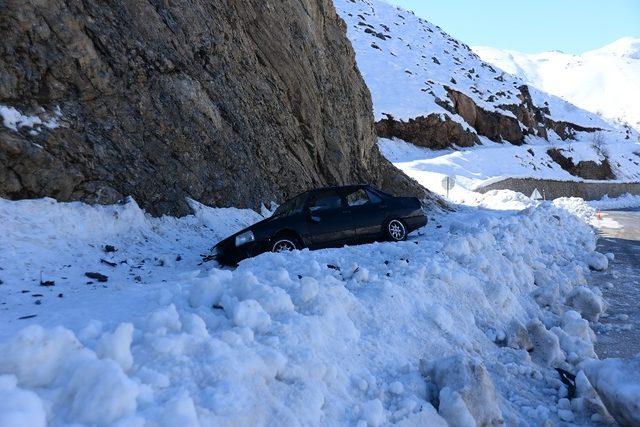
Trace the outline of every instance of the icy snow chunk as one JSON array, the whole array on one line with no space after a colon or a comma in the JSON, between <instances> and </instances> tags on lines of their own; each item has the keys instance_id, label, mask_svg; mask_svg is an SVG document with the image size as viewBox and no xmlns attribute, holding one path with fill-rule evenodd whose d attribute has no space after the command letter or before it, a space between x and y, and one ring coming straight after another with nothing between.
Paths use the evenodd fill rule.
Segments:
<instances>
[{"instance_id":1,"label":"icy snow chunk","mask_svg":"<svg viewBox=\"0 0 640 427\"><path fill-rule=\"evenodd\" d=\"M194 402L186 392L182 392L165 406L160 427L172 427L176 426L185 427L200 427Z\"/></svg>"},{"instance_id":2,"label":"icy snow chunk","mask_svg":"<svg viewBox=\"0 0 640 427\"><path fill-rule=\"evenodd\" d=\"M439 415L433 406L427 402L422 402L420 405L420 411L416 413L412 413L405 418L395 423L396 427L413 427L417 426L440 427L448 427L447 421Z\"/></svg>"},{"instance_id":3,"label":"icy snow chunk","mask_svg":"<svg viewBox=\"0 0 640 427\"><path fill-rule=\"evenodd\" d=\"M311 277L302 277L300 284L300 298L302 302L307 302L311 300L316 297L319 291L319 288L317 280Z\"/></svg>"},{"instance_id":4,"label":"icy snow chunk","mask_svg":"<svg viewBox=\"0 0 640 427\"><path fill-rule=\"evenodd\" d=\"M354 280L358 282L367 282L369 279L369 270L363 267L357 267L354 271L351 277Z\"/></svg>"},{"instance_id":5,"label":"icy snow chunk","mask_svg":"<svg viewBox=\"0 0 640 427\"><path fill-rule=\"evenodd\" d=\"M546 327L538 320L533 320L528 324L527 329L528 332L533 344L533 349L531 356L535 362L545 366L555 366L565 360L564 355L560 347L559 338L554 334L546 329Z\"/></svg>"},{"instance_id":6,"label":"icy snow chunk","mask_svg":"<svg viewBox=\"0 0 640 427\"><path fill-rule=\"evenodd\" d=\"M542 307L552 307L556 305L560 299L560 289L559 284L555 283L550 283L539 287L534 290L533 295L537 303Z\"/></svg>"},{"instance_id":7,"label":"icy snow chunk","mask_svg":"<svg viewBox=\"0 0 640 427\"><path fill-rule=\"evenodd\" d=\"M91 319L85 327L78 333L78 338L83 341L87 341L97 339L102 333L103 323L95 319Z\"/></svg>"},{"instance_id":8,"label":"icy snow chunk","mask_svg":"<svg viewBox=\"0 0 640 427\"><path fill-rule=\"evenodd\" d=\"M361 417L367 424L367 426L373 427L377 427L381 425L386 421L386 417L382 403L379 399L374 399L363 404L361 410Z\"/></svg>"},{"instance_id":9,"label":"icy snow chunk","mask_svg":"<svg viewBox=\"0 0 640 427\"><path fill-rule=\"evenodd\" d=\"M156 330L163 329L172 331L176 331L180 330L182 326L178 312L174 304L172 303L166 307L154 311L151 315L148 322L148 327L152 330Z\"/></svg>"},{"instance_id":10,"label":"icy snow chunk","mask_svg":"<svg viewBox=\"0 0 640 427\"><path fill-rule=\"evenodd\" d=\"M392 394L399 395L403 393L404 392L404 388L403 384L398 381L394 381L396 382L392 382L389 386L389 390Z\"/></svg>"},{"instance_id":11,"label":"icy snow chunk","mask_svg":"<svg viewBox=\"0 0 640 427\"><path fill-rule=\"evenodd\" d=\"M576 413L583 414L590 417L592 421L599 421L608 424L614 424L615 422L607 410L602 401L582 370L577 373L575 381L577 397L571 400L571 408Z\"/></svg>"},{"instance_id":12,"label":"icy snow chunk","mask_svg":"<svg viewBox=\"0 0 640 427\"><path fill-rule=\"evenodd\" d=\"M263 332L267 330L271 323L271 319L269 315L256 300L245 300L238 303L233 310L233 317L234 323L238 326L250 328L258 332Z\"/></svg>"},{"instance_id":13,"label":"icy snow chunk","mask_svg":"<svg viewBox=\"0 0 640 427\"><path fill-rule=\"evenodd\" d=\"M561 347L567 355L569 362L576 363L587 358L592 358L596 357L593 344L595 336L587 321L583 319L577 311L569 310L562 316L562 328L552 328L552 330L558 337L560 341Z\"/></svg>"},{"instance_id":14,"label":"icy snow chunk","mask_svg":"<svg viewBox=\"0 0 640 427\"><path fill-rule=\"evenodd\" d=\"M96 350L97 355L102 358L108 358L113 360L118 363L125 372L129 370L133 364L133 357L130 350L133 337L132 337L134 329L132 323L121 323L113 333L106 333L102 336L97 345Z\"/></svg>"},{"instance_id":15,"label":"icy snow chunk","mask_svg":"<svg viewBox=\"0 0 640 427\"><path fill-rule=\"evenodd\" d=\"M475 419L470 412L461 395L457 392L453 391L448 387L444 387L440 392L439 397L439 414L447 421L450 426L457 427L474 427L477 425Z\"/></svg>"},{"instance_id":16,"label":"icy snow chunk","mask_svg":"<svg viewBox=\"0 0 640 427\"><path fill-rule=\"evenodd\" d=\"M604 310L604 303L601 296L597 295L586 286L578 286L571 291L567 297L566 302L568 306L572 307L581 314L583 318L591 322L596 322Z\"/></svg>"},{"instance_id":17,"label":"icy snow chunk","mask_svg":"<svg viewBox=\"0 0 640 427\"><path fill-rule=\"evenodd\" d=\"M207 330L206 324L203 319L199 316L195 314L187 314L184 319L184 325L183 330L192 336L198 338L206 338L210 336Z\"/></svg>"},{"instance_id":18,"label":"icy snow chunk","mask_svg":"<svg viewBox=\"0 0 640 427\"><path fill-rule=\"evenodd\" d=\"M608 267L608 261L609 261L608 257L598 252L592 252L588 259L588 264L591 269L598 271L605 271Z\"/></svg>"},{"instance_id":19,"label":"icy snow chunk","mask_svg":"<svg viewBox=\"0 0 640 427\"><path fill-rule=\"evenodd\" d=\"M79 351L82 347L74 335L70 330L61 327L57 327L49 331L37 325L33 325L19 331L12 339L0 345L0 373L12 373L16 375L21 385L28 387L43 387L51 384L59 374L63 366L71 357L73 353Z\"/></svg>"},{"instance_id":20,"label":"icy snow chunk","mask_svg":"<svg viewBox=\"0 0 640 427\"><path fill-rule=\"evenodd\" d=\"M119 419L134 413L137 406L137 397L140 392L140 386L124 375L119 365L109 360L100 361L95 359L87 358L80 363L74 363L76 369L72 369L64 392L73 398L69 404L71 419L93 425L111 424Z\"/></svg>"},{"instance_id":21,"label":"icy snow chunk","mask_svg":"<svg viewBox=\"0 0 640 427\"><path fill-rule=\"evenodd\" d=\"M628 359L618 359L592 360L584 363L582 367L587 378L602 400L609 412L620 425L640 425L640 354L634 358Z\"/></svg>"},{"instance_id":22,"label":"icy snow chunk","mask_svg":"<svg viewBox=\"0 0 640 427\"><path fill-rule=\"evenodd\" d=\"M214 269L213 268L208 277L198 280L191 289L189 297L189 304L193 307L205 306L210 307L218 303L224 291L224 283L232 278L232 274L230 271Z\"/></svg>"},{"instance_id":23,"label":"icy snow chunk","mask_svg":"<svg viewBox=\"0 0 640 427\"><path fill-rule=\"evenodd\" d=\"M430 317L434 324L436 325L444 331L452 332L453 320L450 313L446 309L440 305L434 303L428 307L426 311L426 315Z\"/></svg>"},{"instance_id":24,"label":"icy snow chunk","mask_svg":"<svg viewBox=\"0 0 640 427\"><path fill-rule=\"evenodd\" d=\"M471 425L502 425L504 421L503 416L498 404L494 385L483 363L479 360L463 355L457 355L429 362L420 360L420 371L433 382L439 391L440 401L439 414L452 425L466 426Z\"/></svg>"},{"instance_id":25,"label":"icy snow chunk","mask_svg":"<svg viewBox=\"0 0 640 427\"><path fill-rule=\"evenodd\" d=\"M137 379L138 377L143 383L151 385L156 388L165 388L170 385L170 381L169 377L165 375L150 368L144 366L136 372Z\"/></svg>"},{"instance_id":26,"label":"icy snow chunk","mask_svg":"<svg viewBox=\"0 0 640 427\"><path fill-rule=\"evenodd\" d=\"M73 421L93 425L109 425L122 418L133 414L137 406L137 400L140 390L137 384L127 377L117 363L108 359L98 359L95 353L81 346L71 331L60 327L49 330L35 325L22 330L11 340L0 346L0 373L10 372L16 375L21 387L51 389L65 398L48 402L46 406L53 405L52 411ZM57 404L64 404L64 408L56 408Z\"/></svg>"},{"instance_id":27,"label":"icy snow chunk","mask_svg":"<svg viewBox=\"0 0 640 427\"><path fill-rule=\"evenodd\" d=\"M533 348L533 345L530 338L527 330L523 324L518 321L514 319L510 323L508 329L506 340L506 344L510 347L516 349L523 349L528 351Z\"/></svg>"},{"instance_id":28,"label":"icy snow chunk","mask_svg":"<svg viewBox=\"0 0 640 427\"><path fill-rule=\"evenodd\" d=\"M40 398L34 392L23 390L17 387L17 379L11 375L0 375L0 427L45 427L47 423L46 420L46 412L43 404Z\"/></svg>"},{"instance_id":29,"label":"icy snow chunk","mask_svg":"<svg viewBox=\"0 0 640 427\"><path fill-rule=\"evenodd\" d=\"M569 409L562 409L558 410L558 415L561 420L567 422L571 422L574 420L574 416L573 412Z\"/></svg>"},{"instance_id":30,"label":"icy snow chunk","mask_svg":"<svg viewBox=\"0 0 640 427\"><path fill-rule=\"evenodd\" d=\"M606 253L605 255L608 261L614 261L615 259L615 254L610 252Z\"/></svg>"},{"instance_id":31,"label":"icy snow chunk","mask_svg":"<svg viewBox=\"0 0 640 427\"><path fill-rule=\"evenodd\" d=\"M230 283L228 292L222 298L223 304L226 308L229 303L234 305L231 301L235 298L240 301L245 300L254 300L258 302L262 309L270 315L274 315L293 312L294 310L294 305L288 293L282 288L278 286L274 286L265 279L265 283L261 283L252 271L242 271L239 273L234 273L234 277ZM282 272L286 274L286 283L291 281L286 271L282 270L277 270L274 280L282 282L285 278Z\"/></svg>"}]
</instances>

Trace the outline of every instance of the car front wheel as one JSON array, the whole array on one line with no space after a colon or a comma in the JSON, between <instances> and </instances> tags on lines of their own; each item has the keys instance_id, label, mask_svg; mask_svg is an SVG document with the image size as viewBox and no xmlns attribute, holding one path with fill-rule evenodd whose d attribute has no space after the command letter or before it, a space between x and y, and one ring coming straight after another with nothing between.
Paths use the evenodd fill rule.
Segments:
<instances>
[{"instance_id":1,"label":"car front wheel","mask_svg":"<svg viewBox=\"0 0 640 427\"><path fill-rule=\"evenodd\" d=\"M276 239L272 246L272 252L280 253L281 252L287 252L292 251L298 249L298 247L293 239L287 238L280 238Z\"/></svg>"},{"instance_id":2,"label":"car front wheel","mask_svg":"<svg viewBox=\"0 0 640 427\"><path fill-rule=\"evenodd\" d=\"M407 235L406 228L404 224L399 220L397 219L393 219L387 223L387 234L390 240L397 241L402 241L406 239Z\"/></svg>"}]
</instances>

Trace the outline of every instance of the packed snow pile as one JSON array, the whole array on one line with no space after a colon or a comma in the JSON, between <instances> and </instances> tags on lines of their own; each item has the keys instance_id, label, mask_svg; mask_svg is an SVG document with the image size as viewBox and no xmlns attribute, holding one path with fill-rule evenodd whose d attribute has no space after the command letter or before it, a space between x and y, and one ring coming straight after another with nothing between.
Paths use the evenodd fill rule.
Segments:
<instances>
[{"instance_id":1,"label":"packed snow pile","mask_svg":"<svg viewBox=\"0 0 640 427\"><path fill-rule=\"evenodd\" d=\"M593 355L593 336L586 318L598 316L597 290L588 288L586 279L596 246L593 230L569 211L544 203L520 211L467 208L435 219L410 241L278 254L266 254L242 262L235 271L202 262L200 254L223 236L260 217L252 211L211 209L195 205L197 215L180 218L150 218L131 201L123 205L98 207L35 200L0 203L1 226L0 295L4 303L0 312L0 409L0 425L13 427L46 425L163 425L274 424L301 425L340 424L465 425L476 422L509 424L588 420L593 409L565 407L569 391L554 368L570 370ZM84 272L95 271L109 277L104 283L88 279Z\"/></svg>"}]
</instances>

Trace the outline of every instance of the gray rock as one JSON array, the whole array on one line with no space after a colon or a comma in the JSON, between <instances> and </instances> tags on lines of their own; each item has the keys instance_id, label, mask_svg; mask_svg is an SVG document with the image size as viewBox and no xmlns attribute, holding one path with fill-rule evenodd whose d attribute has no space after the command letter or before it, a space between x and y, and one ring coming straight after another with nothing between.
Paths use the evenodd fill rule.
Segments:
<instances>
[{"instance_id":1,"label":"gray rock","mask_svg":"<svg viewBox=\"0 0 640 427\"><path fill-rule=\"evenodd\" d=\"M370 94L357 70L343 20L337 17L331 0L225 2L221 0L126 2L114 1L8 0L3 3L0 30L0 105L16 107L22 114L51 117L59 107L58 128L51 129L44 126L0 127L0 196L13 199L48 196L64 201L81 200L93 203L112 203L126 196L133 196L141 207L154 214L188 214L185 196L213 206L257 207L261 202L279 201L307 188L329 184L366 181L396 193L425 195L425 191L382 158L376 146Z\"/></svg>"}]
</instances>

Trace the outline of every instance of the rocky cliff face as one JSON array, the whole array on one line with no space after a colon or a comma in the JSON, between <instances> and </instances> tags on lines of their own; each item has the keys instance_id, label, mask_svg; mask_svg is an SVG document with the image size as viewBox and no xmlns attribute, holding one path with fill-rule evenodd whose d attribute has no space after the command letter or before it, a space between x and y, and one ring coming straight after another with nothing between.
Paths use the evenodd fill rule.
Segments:
<instances>
[{"instance_id":1,"label":"rocky cliff face","mask_svg":"<svg viewBox=\"0 0 640 427\"><path fill-rule=\"evenodd\" d=\"M0 15L0 105L4 126L0 126L0 196L14 198L51 196L58 199L110 203L130 194L150 213L187 214L186 196L208 204L255 207L261 202L281 199L312 186L335 183L369 181L389 190L413 194L422 190L380 156L375 141L370 95L357 70L343 21L338 17L330 0L284 0L272 3L261 0L218 0L126 2L115 1L7 0Z\"/></svg>"}]
</instances>

